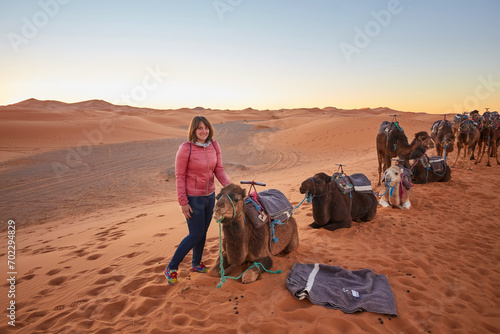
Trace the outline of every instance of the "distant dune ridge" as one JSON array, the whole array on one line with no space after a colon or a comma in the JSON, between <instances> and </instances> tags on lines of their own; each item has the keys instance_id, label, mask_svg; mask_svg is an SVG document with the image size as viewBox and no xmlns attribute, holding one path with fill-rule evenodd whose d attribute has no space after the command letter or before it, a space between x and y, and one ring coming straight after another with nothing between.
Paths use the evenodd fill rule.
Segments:
<instances>
[{"instance_id":1,"label":"distant dune ridge","mask_svg":"<svg viewBox=\"0 0 500 334\"><path fill-rule=\"evenodd\" d=\"M451 182L414 185L410 211L378 207L376 218L369 222L353 224L351 228L332 231L308 227L313 222L311 204L306 202L293 212L298 225L300 242L298 250L285 256L274 258L273 270L282 270L281 274L263 273L257 282L248 285L229 279L217 290L218 279L189 271L191 258L189 253L179 269L179 283L172 287L166 283L162 272L188 229L176 200L174 159L179 145L186 140L187 128L192 117L199 114L206 116L214 125L230 181L253 180L267 183L267 187L281 190L295 207L304 199L298 190L301 182L319 172L334 173L341 162L348 174L363 173L371 180L374 191L379 192L375 140L380 123L396 115L410 142L417 131L430 131L431 124L443 116L397 111L386 107L345 110L333 107L268 110L216 110L203 107L161 110L116 105L100 100L71 103L30 99L0 108L1 244L8 245L7 221L15 221L16 263L15 329L4 320L0 325L0 332L7 333L211 333L500 333L500 234L498 212L500 177L500 166L472 165L472 172L460 167L453 169ZM286 277L295 263L316 263L339 266L350 271L367 268L387 276L396 300L398 318L368 312L348 314L295 299L285 286ZM211 268L219 255L219 228L214 220L209 230L203 261ZM0 306L7 307L12 299L7 294L8 284L0 295ZM3 272L7 274L7 246L0 254Z\"/></svg>"}]
</instances>

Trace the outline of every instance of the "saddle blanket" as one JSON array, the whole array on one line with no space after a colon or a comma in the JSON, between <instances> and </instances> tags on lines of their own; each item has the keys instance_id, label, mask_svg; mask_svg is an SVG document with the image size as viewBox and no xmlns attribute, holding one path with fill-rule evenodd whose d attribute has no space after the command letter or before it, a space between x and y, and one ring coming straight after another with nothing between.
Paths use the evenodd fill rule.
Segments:
<instances>
[{"instance_id":1,"label":"saddle blanket","mask_svg":"<svg viewBox=\"0 0 500 334\"><path fill-rule=\"evenodd\" d=\"M445 170L446 166L446 163L444 159L440 156L435 156L429 157L425 156L424 159L421 160L424 167L426 168L430 168L433 172L437 173L441 173Z\"/></svg>"},{"instance_id":2,"label":"saddle blanket","mask_svg":"<svg viewBox=\"0 0 500 334\"><path fill-rule=\"evenodd\" d=\"M443 127L446 123L451 127L452 127L452 123L446 120L439 120L434 122L431 128L431 132L434 133L438 133L439 129Z\"/></svg>"},{"instance_id":3,"label":"saddle blanket","mask_svg":"<svg viewBox=\"0 0 500 334\"><path fill-rule=\"evenodd\" d=\"M365 311L394 316L397 316L397 312L395 298L389 283L385 275L380 275L375 273L370 269L366 269L351 271L342 268L338 266L330 266L316 263L312 264L306 264L296 263L291 270L286 281L287 288L296 299L301 300L305 298L309 299L312 303L328 308L337 309L347 313L361 312Z\"/></svg>"},{"instance_id":4,"label":"saddle blanket","mask_svg":"<svg viewBox=\"0 0 500 334\"><path fill-rule=\"evenodd\" d=\"M403 186L408 190L411 188L412 184L413 176L413 172L408 168L401 166L401 167L403 170Z\"/></svg>"}]
</instances>

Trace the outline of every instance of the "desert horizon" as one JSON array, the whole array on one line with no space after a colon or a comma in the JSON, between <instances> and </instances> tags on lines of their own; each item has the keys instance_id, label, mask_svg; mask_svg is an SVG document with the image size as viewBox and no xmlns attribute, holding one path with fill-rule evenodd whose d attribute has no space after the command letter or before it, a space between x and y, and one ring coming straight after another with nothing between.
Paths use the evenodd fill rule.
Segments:
<instances>
[{"instance_id":1,"label":"desert horizon","mask_svg":"<svg viewBox=\"0 0 500 334\"><path fill-rule=\"evenodd\" d=\"M267 183L266 189L279 189L295 207L305 198L299 189L301 183L320 171L332 175L342 163L347 174L364 173L371 182L373 191L379 194L376 136L383 121L390 121L395 114L409 141L420 131L430 131L433 122L442 119L442 115L393 110L387 107L343 110L334 107L267 110L248 109L228 110L196 108L160 109L129 107L96 100L69 103L29 99L12 105L0 106L1 241L3 245L0 257L4 273L14 272L15 285L1 284L0 305L6 308L14 301L15 327L8 323L10 310L0 325L1 332L38 333L189 333L197 332L252 333L492 333L500 331L499 257L498 207L500 168L493 159L491 168L483 161L468 170L460 165L452 169L451 181L412 185L410 210L378 206L375 218L367 222L353 222L351 227L332 231L312 228L312 204L305 201L293 214L298 225L299 247L290 254L274 257L273 270L282 270L279 274L262 273L256 282L249 284L229 279L218 289L219 278L189 271L191 252L179 266L179 282L173 286L168 285L162 272L187 230L176 196L174 159L179 145L186 140L187 128L192 117L199 114L206 116L216 128L215 137L221 148L225 170L231 182L251 180ZM286 286L287 277L295 263L337 266L349 270L369 269L386 276L395 298L398 317L368 312L350 314L294 298ZM203 261L209 267L213 267L219 255L219 225L213 220L208 232ZM7 247L9 240L15 240L14 269L7 266L12 256ZM455 161L456 150L449 155L449 161ZM13 224L15 228L14 238L8 231ZM428 156L436 155L435 148L427 151ZM222 189L216 180L216 194Z\"/></svg>"}]
</instances>

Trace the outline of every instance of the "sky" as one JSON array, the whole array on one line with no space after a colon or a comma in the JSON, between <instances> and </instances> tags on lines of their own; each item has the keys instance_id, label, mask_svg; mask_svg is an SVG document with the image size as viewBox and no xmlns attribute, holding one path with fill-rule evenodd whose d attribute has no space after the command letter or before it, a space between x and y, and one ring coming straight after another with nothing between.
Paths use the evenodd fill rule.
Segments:
<instances>
[{"instance_id":1,"label":"sky","mask_svg":"<svg viewBox=\"0 0 500 334\"><path fill-rule=\"evenodd\" d=\"M7 105L31 98L72 102L99 99L117 104L164 109L204 107L215 109L266 109L328 107L347 109L387 107L403 111L434 113L457 113L474 110L500 110L500 0L310 0L146 0L140 1L120 0L0 0L0 105Z\"/></svg>"}]
</instances>

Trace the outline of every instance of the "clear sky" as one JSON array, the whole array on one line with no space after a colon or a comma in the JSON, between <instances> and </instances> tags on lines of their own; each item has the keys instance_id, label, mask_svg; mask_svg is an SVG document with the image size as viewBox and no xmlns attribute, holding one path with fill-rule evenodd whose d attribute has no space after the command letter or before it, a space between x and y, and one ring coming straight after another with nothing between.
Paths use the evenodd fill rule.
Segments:
<instances>
[{"instance_id":1,"label":"clear sky","mask_svg":"<svg viewBox=\"0 0 500 334\"><path fill-rule=\"evenodd\" d=\"M92 99L101 99L114 103L165 109L201 106L207 108L234 109L269 109L334 106L339 108L388 107L400 110L436 113L491 109L500 111L500 0L310 0L146 0L142 1L118 0L0 0L0 106L31 98L75 102Z\"/></svg>"}]
</instances>

